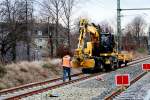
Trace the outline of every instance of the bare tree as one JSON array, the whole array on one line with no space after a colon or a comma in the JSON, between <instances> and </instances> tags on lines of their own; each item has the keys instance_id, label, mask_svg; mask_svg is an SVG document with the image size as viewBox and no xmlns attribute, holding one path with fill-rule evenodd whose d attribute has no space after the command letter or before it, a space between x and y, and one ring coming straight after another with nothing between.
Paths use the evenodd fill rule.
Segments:
<instances>
[{"instance_id":1,"label":"bare tree","mask_svg":"<svg viewBox=\"0 0 150 100\"><path fill-rule=\"evenodd\" d=\"M131 23L128 24L125 28L125 35L126 41L125 39L125 44L129 47L130 44L133 48L134 45L134 48L139 47L141 47L141 41L143 44L145 40L140 40L144 38L145 31L144 33L144 31L146 24L145 20L140 16L138 16L134 18Z\"/></svg>"},{"instance_id":2,"label":"bare tree","mask_svg":"<svg viewBox=\"0 0 150 100\"><path fill-rule=\"evenodd\" d=\"M64 22L67 27L67 32L68 42L69 48L70 46L70 35L71 23L72 19L71 21L73 7L78 3L74 1L76 0L62 0L62 4L65 4L63 6L64 14L64 18L62 17L63 22Z\"/></svg>"},{"instance_id":3,"label":"bare tree","mask_svg":"<svg viewBox=\"0 0 150 100\"><path fill-rule=\"evenodd\" d=\"M1 58L2 62L5 62L7 59L6 55L7 55L9 50L9 53L11 49L12 55L12 60L15 60L16 59L16 55L15 52L13 52L15 49L16 41L18 36L16 34L15 36L16 25L15 20L15 16L16 10L17 10L15 6L16 6L16 1L13 2L13 3L9 0L6 0L4 1L1 2L0 14L1 20L1 24L0 31L1 29L0 36L0 48Z\"/></svg>"},{"instance_id":4,"label":"bare tree","mask_svg":"<svg viewBox=\"0 0 150 100\"><path fill-rule=\"evenodd\" d=\"M52 18L53 20L54 18L55 24L55 34L56 40L55 38L56 45L56 49L58 46L58 40L59 26L59 21L62 15L63 15L62 8L64 5L64 3L63 5L61 1L63 0L44 0L42 4L43 11L42 9L43 13L42 11L43 14L48 16Z\"/></svg>"},{"instance_id":5,"label":"bare tree","mask_svg":"<svg viewBox=\"0 0 150 100\"><path fill-rule=\"evenodd\" d=\"M144 33L144 30L146 26L146 22L145 21L141 16L138 16L134 18L130 25L130 30L132 33L132 34L134 37L137 43L137 45L139 45L140 47L141 42L140 41L140 37L142 37Z\"/></svg>"},{"instance_id":6,"label":"bare tree","mask_svg":"<svg viewBox=\"0 0 150 100\"><path fill-rule=\"evenodd\" d=\"M33 0L25 0L25 17L26 29L27 43L27 54L28 58L27 58L29 62L30 60L30 45L31 39L28 37L31 37L32 29L34 27L28 27L33 25L32 21L33 17L32 18L33 14Z\"/></svg>"},{"instance_id":7,"label":"bare tree","mask_svg":"<svg viewBox=\"0 0 150 100\"><path fill-rule=\"evenodd\" d=\"M29 35L27 38L25 32L26 32L25 21L26 23L25 16L25 10L24 6L25 4L24 0L13 0L15 1L9 0L4 0L0 2L1 3L0 10L0 24L1 22L0 27L0 46L1 60L4 61L8 61L8 59L12 58L11 60L15 61L16 59L16 46L19 41L27 41L25 40L29 38Z\"/></svg>"},{"instance_id":8,"label":"bare tree","mask_svg":"<svg viewBox=\"0 0 150 100\"><path fill-rule=\"evenodd\" d=\"M113 33L114 31L111 25L106 21L102 21L100 24L101 28L103 32L108 32Z\"/></svg>"}]
</instances>

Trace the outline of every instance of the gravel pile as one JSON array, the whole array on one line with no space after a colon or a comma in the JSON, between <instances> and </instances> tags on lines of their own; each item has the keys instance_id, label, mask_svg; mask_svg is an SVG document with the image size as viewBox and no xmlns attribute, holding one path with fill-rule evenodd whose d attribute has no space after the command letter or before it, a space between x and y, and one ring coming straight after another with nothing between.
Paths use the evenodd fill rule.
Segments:
<instances>
[{"instance_id":1,"label":"gravel pile","mask_svg":"<svg viewBox=\"0 0 150 100\"><path fill-rule=\"evenodd\" d=\"M142 78L143 79L138 80L135 84L131 85L128 89L115 98L114 100L127 99L132 100L130 99L134 100L132 99L137 100L137 99L140 100L150 100L150 73L149 73Z\"/></svg>"},{"instance_id":2,"label":"gravel pile","mask_svg":"<svg viewBox=\"0 0 150 100\"><path fill-rule=\"evenodd\" d=\"M104 74L99 76L100 78L101 76L101 80L97 80L96 78L98 77L95 77L82 81L65 86L52 90L39 94L29 97L22 99L25 100L103 100L106 95L109 95L116 87L114 78L116 74L130 74L130 79L132 79L134 78L142 72L141 65L142 64L136 64L131 66L119 69L118 70L107 73ZM50 97L46 96L49 94L54 94L58 96L59 97ZM144 61L141 63L145 63L149 61L147 60L148 61Z\"/></svg>"}]
</instances>

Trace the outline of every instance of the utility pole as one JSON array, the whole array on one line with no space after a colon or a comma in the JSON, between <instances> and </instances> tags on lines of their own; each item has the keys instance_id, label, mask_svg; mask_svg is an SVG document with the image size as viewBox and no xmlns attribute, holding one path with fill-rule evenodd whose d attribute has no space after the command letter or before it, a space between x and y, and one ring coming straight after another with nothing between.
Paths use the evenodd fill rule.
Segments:
<instances>
[{"instance_id":1,"label":"utility pole","mask_svg":"<svg viewBox=\"0 0 150 100\"><path fill-rule=\"evenodd\" d=\"M120 0L117 0L117 43L118 41L117 47L117 51L121 51L121 49L122 45L121 47L122 43L120 42L122 42L121 35L122 37L121 32L121 11L120 4Z\"/></svg>"},{"instance_id":2,"label":"utility pole","mask_svg":"<svg viewBox=\"0 0 150 100\"><path fill-rule=\"evenodd\" d=\"M150 28L149 26L149 31L148 42L148 50L150 56Z\"/></svg>"},{"instance_id":3,"label":"utility pole","mask_svg":"<svg viewBox=\"0 0 150 100\"><path fill-rule=\"evenodd\" d=\"M49 20L49 16L48 19L48 37L49 35L48 46L49 44L51 48L48 48L52 50L49 50L50 52L51 57L53 57L53 47L52 34L50 31L50 26L49 22L50 24ZM53 23L52 24L53 26Z\"/></svg>"},{"instance_id":4,"label":"utility pole","mask_svg":"<svg viewBox=\"0 0 150 100\"><path fill-rule=\"evenodd\" d=\"M30 42L29 37L28 24L28 0L26 0L25 3L26 5L25 6L26 20L26 29L27 43L27 58L29 62L30 60L30 44L29 40Z\"/></svg>"},{"instance_id":5,"label":"utility pole","mask_svg":"<svg viewBox=\"0 0 150 100\"><path fill-rule=\"evenodd\" d=\"M122 36L121 23L121 11L126 11L129 10L127 11L131 10L129 11L136 10L150 10L150 8L135 8L125 9L121 9L120 6L120 0L117 0L117 43L118 41L117 46L117 51L121 51L122 49Z\"/></svg>"}]
</instances>

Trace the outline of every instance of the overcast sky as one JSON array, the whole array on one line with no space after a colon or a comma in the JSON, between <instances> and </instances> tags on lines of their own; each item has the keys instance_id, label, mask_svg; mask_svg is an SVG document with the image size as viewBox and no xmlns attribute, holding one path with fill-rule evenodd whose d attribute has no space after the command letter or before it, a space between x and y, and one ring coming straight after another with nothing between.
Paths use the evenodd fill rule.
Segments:
<instances>
[{"instance_id":1,"label":"overcast sky","mask_svg":"<svg viewBox=\"0 0 150 100\"><path fill-rule=\"evenodd\" d=\"M81 16L85 14L86 15L92 19L92 21L96 21L94 22L98 23L104 20L115 20L116 16L117 0L83 0L87 3L80 4L81 8L82 9L78 10L80 12L76 12L75 15L76 16ZM145 10L147 11L122 11L121 14L123 15L122 20L122 26L126 25L129 21L130 21L136 16L140 15L144 17L146 19L147 23L150 23L150 10ZM121 0L121 8L150 8L150 0ZM80 1L84 2L81 0L80 0Z\"/></svg>"},{"instance_id":2,"label":"overcast sky","mask_svg":"<svg viewBox=\"0 0 150 100\"><path fill-rule=\"evenodd\" d=\"M102 21L108 20L111 23L115 25L113 22L115 22L116 16L117 0L78 0L80 1L79 3L75 8L73 13L73 17L74 19L79 17L80 16L86 16L92 20L93 22L98 23ZM144 17L149 25L150 21L150 10L145 10L147 11L123 11L120 13L124 16L120 19L122 19L122 25L123 27L133 19L134 17L139 15ZM121 8L150 8L150 0L120 0L121 2Z\"/></svg>"}]
</instances>

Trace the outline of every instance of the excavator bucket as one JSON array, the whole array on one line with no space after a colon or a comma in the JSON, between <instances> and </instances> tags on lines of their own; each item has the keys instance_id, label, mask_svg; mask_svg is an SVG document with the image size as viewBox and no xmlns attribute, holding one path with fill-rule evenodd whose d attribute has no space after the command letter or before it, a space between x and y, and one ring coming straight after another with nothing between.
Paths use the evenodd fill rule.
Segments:
<instances>
[{"instance_id":1,"label":"excavator bucket","mask_svg":"<svg viewBox=\"0 0 150 100\"><path fill-rule=\"evenodd\" d=\"M71 62L72 67L75 68L81 68L79 67L86 68L93 68L95 66L95 62L94 59L85 59L82 61L78 61L77 59L73 59Z\"/></svg>"}]
</instances>

